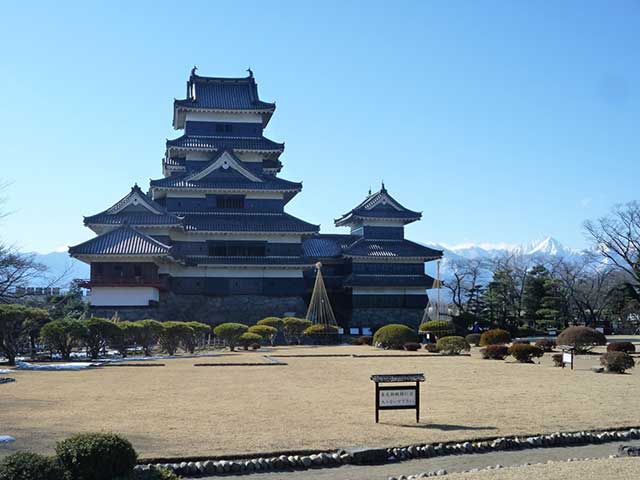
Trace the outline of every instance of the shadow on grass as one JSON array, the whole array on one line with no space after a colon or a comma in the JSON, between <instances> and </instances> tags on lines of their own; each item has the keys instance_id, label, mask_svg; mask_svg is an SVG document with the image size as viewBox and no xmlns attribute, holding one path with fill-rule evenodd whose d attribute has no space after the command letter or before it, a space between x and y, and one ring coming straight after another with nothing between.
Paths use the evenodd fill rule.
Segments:
<instances>
[{"instance_id":1,"label":"shadow on grass","mask_svg":"<svg viewBox=\"0 0 640 480\"><path fill-rule=\"evenodd\" d=\"M444 424L422 423L418 423L414 424L402 424L398 426L409 428L430 429L444 431L481 431L496 430L498 427L488 426L472 426L462 425Z\"/></svg>"}]
</instances>

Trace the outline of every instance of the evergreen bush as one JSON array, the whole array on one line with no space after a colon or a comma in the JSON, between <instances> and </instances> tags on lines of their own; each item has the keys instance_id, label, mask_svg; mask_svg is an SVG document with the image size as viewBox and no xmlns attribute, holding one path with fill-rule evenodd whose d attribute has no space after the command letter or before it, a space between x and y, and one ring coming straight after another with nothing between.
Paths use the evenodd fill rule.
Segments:
<instances>
[{"instance_id":1,"label":"evergreen bush","mask_svg":"<svg viewBox=\"0 0 640 480\"><path fill-rule=\"evenodd\" d=\"M137 454L129 441L115 434L109 433L85 433L74 435L67 439L57 443L55 450L60 463L66 472L68 480L111 480L115 478L131 474L136 463Z\"/></svg>"},{"instance_id":2,"label":"evergreen bush","mask_svg":"<svg viewBox=\"0 0 640 480\"><path fill-rule=\"evenodd\" d=\"M418 351L421 347L420 343L412 342L408 342L403 345L403 348L407 351Z\"/></svg>"},{"instance_id":3,"label":"evergreen bush","mask_svg":"<svg viewBox=\"0 0 640 480\"><path fill-rule=\"evenodd\" d=\"M184 342L185 338L192 336L194 332L192 328L188 324L184 322L167 321L162 323L162 329L159 335L159 341L163 350L170 355L174 355L177 351L180 344Z\"/></svg>"},{"instance_id":4,"label":"evergreen bush","mask_svg":"<svg viewBox=\"0 0 640 480\"><path fill-rule=\"evenodd\" d=\"M509 354L515 358L518 362L523 363L531 363L533 358L537 358L542 357L544 353L543 349L534 345L517 343L512 345L509 349Z\"/></svg>"},{"instance_id":5,"label":"evergreen bush","mask_svg":"<svg viewBox=\"0 0 640 480\"><path fill-rule=\"evenodd\" d=\"M563 354L561 353L557 353L552 355L552 359L554 364L554 367L562 367L563 363Z\"/></svg>"},{"instance_id":6,"label":"evergreen bush","mask_svg":"<svg viewBox=\"0 0 640 480\"><path fill-rule=\"evenodd\" d=\"M477 333L474 333L466 335L465 339L469 344L477 347L480 343L481 334Z\"/></svg>"},{"instance_id":7,"label":"evergreen bush","mask_svg":"<svg viewBox=\"0 0 640 480\"><path fill-rule=\"evenodd\" d=\"M373 343L377 348L396 349L402 349L405 343L417 343L419 340L417 333L406 325L398 324L390 324L377 329L373 338Z\"/></svg>"},{"instance_id":8,"label":"evergreen bush","mask_svg":"<svg viewBox=\"0 0 640 480\"><path fill-rule=\"evenodd\" d=\"M263 339L260 335L246 331L238 337L237 343L243 346L244 350L248 350L250 346L254 344L258 344Z\"/></svg>"},{"instance_id":9,"label":"evergreen bush","mask_svg":"<svg viewBox=\"0 0 640 480\"><path fill-rule=\"evenodd\" d=\"M118 326L113 322L102 318L92 317L82 322L84 329L82 337L82 340L88 351L91 359L97 359L101 351L103 351L116 335L118 331Z\"/></svg>"},{"instance_id":10,"label":"evergreen bush","mask_svg":"<svg viewBox=\"0 0 640 480\"><path fill-rule=\"evenodd\" d=\"M438 351L439 351L436 343L429 343L424 345L424 349L428 351L430 353L438 353Z\"/></svg>"},{"instance_id":11,"label":"evergreen bush","mask_svg":"<svg viewBox=\"0 0 640 480\"><path fill-rule=\"evenodd\" d=\"M446 355L459 355L463 351L469 351L470 347L469 343L461 336L449 336L438 339L436 344L439 352Z\"/></svg>"},{"instance_id":12,"label":"evergreen bush","mask_svg":"<svg viewBox=\"0 0 640 480\"><path fill-rule=\"evenodd\" d=\"M282 318L276 317L267 317L262 319L257 322L257 325L263 325L275 328L279 331L283 330L284 325L284 321Z\"/></svg>"},{"instance_id":13,"label":"evergreen bush","mask_svg":"<svg viewBox=\"0 0 640 480\"><path fill-rule=\"evenodd\" d=\"M43 340L49 347L51 351L60 353L64 360L69 360L73 349L82 344L82 339L86 337L86 328L81 321L73 319L62 319L52 321L43 326L41 330L41 336Z\"/></svg>"},{"instance_id":14,"label":"evergreen bush","mask_svg":"<svg viewBox=\"0 0 640 480\"><path fill-rule=\"evenodd\" d=\"M600 358L600 362L609 372L620 373L624 373L626 370L634 368L635 362L633 358L628 353L617 351L603 353Z\"/></svg>"},{"instance_id":15,"label":"evergreen bush","mask_svg":"<svg viewBox=\"0 0 640 480\"><path fill-rule=\"evenodd\" d=\"M215 327L214 330L215 335L222 339L229 347L232 352L239 342L242 335L248 332L248 326L240 323L224 323ZM251 334L255 335L249 343L259 342L261 339L260 335ZM259 337L256 341L255 337Z\"/></svg>"},{"instance_id":16,"label":"evergreen bush","mask_svg":"<svg viewBox=\"0 0 640 480\"><path fill-rule=\"evenodd\" d=\"M333 335L337 335L339 330L337 326L329 325L318 324L314 324L304 329L304 334L309 336L316 335L326 335L328 334Z\"/></svg>"},{"instance_id":17,"label":"evergreen bush","mask_svg":"<svg viewBox=\"0 0 640 480\"><path fill-rule=\"evenodd\" d=\"M289 344L295 343L300 344L304 332L308 327L312 325L312 322L306 319L294 317L286 317L282 319L283 321L283 330L285 337L286 342Z\"/></svg>"},{"instance_id":18,"label":"evergreen bush","mask_svg":"<svg viewBox=\"0 0 640 480\"><path fill-rule=\"evenodd\" d=\"M442 337L455 335L455 328L453 323L449 321L443 320L432 320L421 324L418 331L432 334L439 338Z\"/></svg>"},{"instance_id":19,"label":"evergreen bush","mask_svg":"<svg viewBox=\"0 0 640 480\"><path fill-rule=\"evenodd\" d=\"M481 333L480 346L499 345L508 343L511 341L511 337L509 333L505 330L501 329L493 329Z\"/></svg>"},{"instance_id":20,"label":"evergreen bush","mask_svg":"<svg viewBox=\"0 0 640 480\"><path fill-rule=\"evenodd\" d=\"M631 342L616 342L607 344L607 352L622 352L630 354L636 351L635 345Z\"/></svg>"},{"instance_id":21,"label":"evergreen bush","mask_svg":"<svg viewBox=\"0 0 640 480\"><path fill-rule=\"evenodd\" d=\"M497 344L499 345L489 345L479 350L483 359L503 360L509 353L509 348L505 345Z\"/></svg>"},{"instance_id":22,"label":"evergreen bush","mask_svg":"<svg viewBox=\"0 0 640 480\"><path fill-rule=\"evenodd\" d=\"M278 330L276 327L271 326L264 324L256 324L258 325L253 325L248 328L249 333L254 333L258 335L263 339L269 342L273 347Z\"/></svg>"},{"instance_id":23,"label":"evergreen bush","mask_svg":"<svg viewBox=\"0 0 640 480\"><path fill-rule=\"evenodd\" d=\"M148 319L133 322L133 332L136 343L142 347L144 352L145 356L151 356L153 346L157 344L159 335L163 328L161 323L155 320Z\"/></svg>"},{"instance_id":24,"label":"evergreen bush","mask_svg":"<svg viewBox=\"0 0 640 480\"><path fill-rule=\"evenodd\" d=\"M578 326L573 326L565 329L559 334L556 341L557 345L573 346L576 353L584 353L589 351L596 346L606 345L606 337L601 333L590 327Z\"/></svg>"},{"instance_id":25,"label":"evergreen bush","mask_svg":"<svg viewBox=\"0 0 640 480\"><path fill-rule=\"evenodd\" d=\"M19 452L9 455L0 461L0 480L59 480L64 479L64 472L58 463L55 458L34 453L26 452Z\"/></svg>"},{"instance_id":26,"label":"evergreen bush","mask_svg":"<svg viewBox=\"0 0 640 480\"><path fill-rule=\"evenodd\" d=\"M539 347L540 348L545 352L550 352L555 348L556 344L555 340L548 338L542 338L544 339L540 339L535 342L535 346Z\"/></svg>"}]
</instances>

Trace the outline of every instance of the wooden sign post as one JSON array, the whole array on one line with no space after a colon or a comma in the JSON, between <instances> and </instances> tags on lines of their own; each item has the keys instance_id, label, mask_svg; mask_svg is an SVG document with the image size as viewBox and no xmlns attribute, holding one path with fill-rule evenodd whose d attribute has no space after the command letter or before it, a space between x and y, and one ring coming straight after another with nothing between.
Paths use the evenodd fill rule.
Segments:
<instances>
[{"instance_id":1,"label":"wooden sign post","mask_svg":"<svg viewBox=\"0 0 640 480\"><path fill-rule=\"evenodd\" d=\"M569 364L572 371L574 368L575 348L576 347L564 345L560 347L562 351L562 368L566 368L564 367Z\"/></svg>"},{"instance_id":2,"label":"wooden sign post","mask_svg":"<svg viewBox=\"0 0 640 480\"><path fill-rule=\"evenodd\" d=\"M425 381L424 374L394 374L384 375L372 375L371 379L375 384L375 421L379 424L379 410L416 409L416 422L419 422L420 408L420 383ZM380 386L380 383L408 383L413 381L416 385Z\"/></svg>"}]
</instances>

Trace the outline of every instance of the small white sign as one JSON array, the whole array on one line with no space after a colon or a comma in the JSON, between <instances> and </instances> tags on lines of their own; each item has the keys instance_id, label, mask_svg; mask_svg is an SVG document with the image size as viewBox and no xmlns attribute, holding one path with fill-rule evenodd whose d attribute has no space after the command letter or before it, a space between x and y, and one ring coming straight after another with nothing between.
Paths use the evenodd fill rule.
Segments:
<instances>
[{"instance_id":1,"label":"small white sign","mask_svg":"<svg viewBox=\"0 0 640 480\"><path fill-rule=\"evenodd\" d=\"M563 363L567 364L571 364L572 362L572 354L569 352L563 352L562 357L562 359Z\"/></svg>"},{"instance_id":2,"label":"small white sign","mask_svg":"<svg viewBox=\"0 0 640 480\"><path fill-rule=\"evenodd\" d=\"M379 405L382 407L395 407L399 406L416 407L416 394L415 390L391 389L393 390L383 390L379 391Z\"/></svg>"}]
</instances>

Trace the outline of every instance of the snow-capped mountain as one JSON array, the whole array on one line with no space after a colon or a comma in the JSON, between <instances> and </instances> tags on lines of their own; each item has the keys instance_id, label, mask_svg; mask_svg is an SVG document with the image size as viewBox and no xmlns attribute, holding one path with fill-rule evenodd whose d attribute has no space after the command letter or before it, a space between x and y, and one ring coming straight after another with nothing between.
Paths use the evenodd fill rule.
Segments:
<instances>
[{"instance_id":1,"label":"snow-capped mountain","mask_svg":"<svg viewBox=\"0 0 640 480\"><path fill-rule=\"evenodd\" d=\"M425 245L444 251L444 255L441 265L441 277L446 280L449 275L449 264L461 259L493 259L508 254L520 255L535 260L541 261L560 258L567 260L578 259L584 252L566 247L555 238L548 236L543 239L522 244L512 244L468 243L457 245L430 243ZM426 271L429 275L435 275L435 264L432 262L427 264Z\"/></svg>"}]
</instances>

